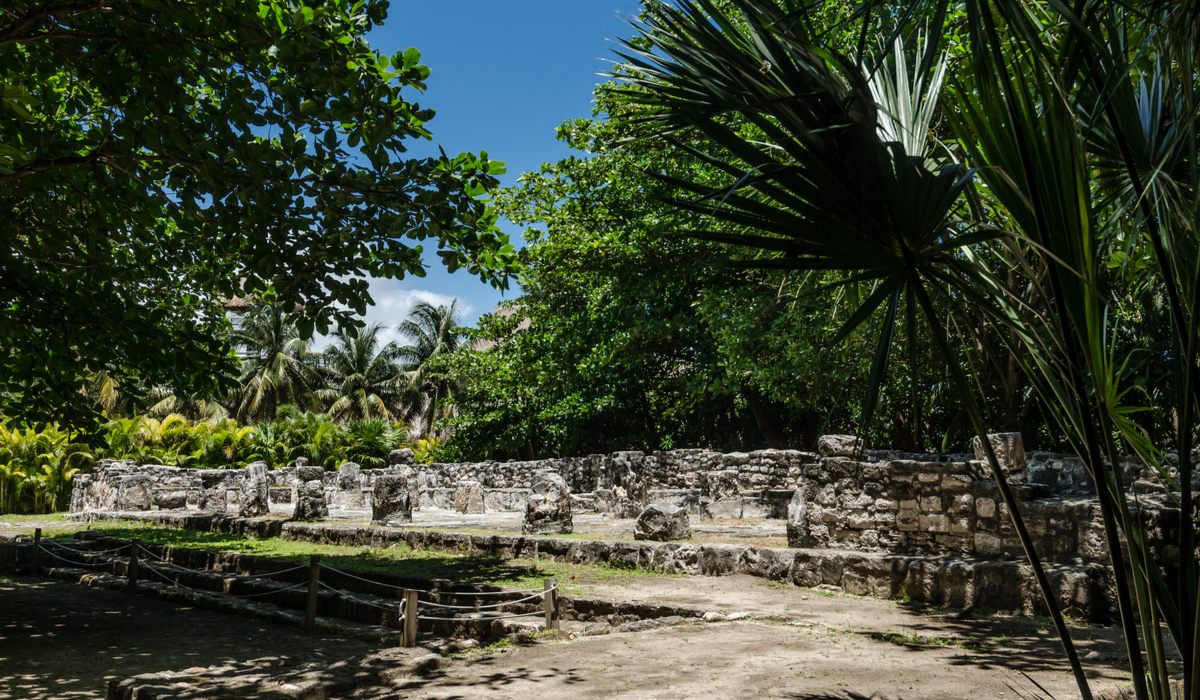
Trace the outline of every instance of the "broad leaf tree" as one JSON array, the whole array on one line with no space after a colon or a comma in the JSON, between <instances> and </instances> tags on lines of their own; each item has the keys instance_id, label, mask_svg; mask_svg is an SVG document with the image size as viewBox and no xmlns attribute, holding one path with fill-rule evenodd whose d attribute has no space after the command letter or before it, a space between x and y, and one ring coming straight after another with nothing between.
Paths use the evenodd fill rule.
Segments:
<instances>
[{"instance_id":1,"label":"broad leaf tree","mask_svg":"<svg viewBox=\"0 0 1200 700\"><path fill-rule=\"evenodd\" d=\"M7 213L0 225L0 358L0 411L25 418L88 422L93 408L78 392L82 376L104 371L120 381L137 372L145 385L201 392L226 388L236 362L220 332L227 326L219 300L274 287L281 303L303 305L297 327L303 335L354 325L370 300L364 276L423 275L423 245L435 246L444 263L502 286L512 253L484 196L502 168L484 153L405 159L406 139L431 139L427 124L435 112L410 100L430 74L415 48L388 57L370 48L365 35L387 17L388 1L280 0L14 0L0 5L0 209Z\"/></svg>"}]
</instances>

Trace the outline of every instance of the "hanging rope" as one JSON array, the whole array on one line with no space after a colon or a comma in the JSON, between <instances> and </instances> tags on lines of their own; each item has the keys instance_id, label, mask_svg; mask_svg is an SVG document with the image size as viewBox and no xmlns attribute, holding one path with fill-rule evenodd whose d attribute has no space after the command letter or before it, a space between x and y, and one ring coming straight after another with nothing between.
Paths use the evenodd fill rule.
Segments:
<instances>
[{"instance_id":1,"label":"hanging rope","mask_svg":"<svg viewBox=\"0 0 1200 700\"><path fill-rule=\"evenodd\" d=\"M64 562L78 566L93 567L105 567L110 565L110 562L96 563L91 563L79 562L64 558L56 554L43 546L39 545L39 549L49 555Z\"/></svg>"},{"instance_id":2,"label":"hanging rope","mask_svg":"<svg viewBox=\"0 0 1200 700\"><path fill-rule=\"evenodd\" d=\"M57 541L43 538L42 542L49 542L55 546L65 550L80 554L89 555L102 555L120 551L126 549L129 545L125 545L111 549L99 551L95 551L81 550L66 546Z\"/></svg>"}]
</instances>

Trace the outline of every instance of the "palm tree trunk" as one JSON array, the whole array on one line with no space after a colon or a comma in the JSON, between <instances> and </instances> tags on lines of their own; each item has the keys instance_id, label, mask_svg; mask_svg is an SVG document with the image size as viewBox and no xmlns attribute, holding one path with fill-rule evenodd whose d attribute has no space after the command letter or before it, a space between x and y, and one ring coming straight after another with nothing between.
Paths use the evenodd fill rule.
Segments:
<instances>
[{"instance_id":1,"label":"palm tree trunk","mask_svg":"<svg viewBox=\"0 0 1200 700\"><path fill-rule=\"evenodd\" d=\"M435 437L434 431L435 431L436 410L439 398L440 390L440 383L435 383L433 394L430 400L427 419L427 438L432 439Z\"/></svg>"}]
</instances>

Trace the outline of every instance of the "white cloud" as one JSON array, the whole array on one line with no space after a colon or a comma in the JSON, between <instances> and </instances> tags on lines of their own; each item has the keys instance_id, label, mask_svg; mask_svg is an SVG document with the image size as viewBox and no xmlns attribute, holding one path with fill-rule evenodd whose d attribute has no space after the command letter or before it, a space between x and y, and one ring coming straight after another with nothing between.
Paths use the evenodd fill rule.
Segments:
<instances>
[{"instance_id":1,"label":"white cloud","mask_svg":"<svg viewBox=\"0 0 1200 700\"><path fill-rule=\"evenodd\" d=\"M459 298L459 316L464 320L473 314L475 307L461 298L420 289L411 289L401 287L406 283L399 280L382 278L371 278L369 282L369 292L375 304L366 307L366 313L363 319L367 324L379 323L384 327L379 336L381 344L393 341L403 344L410 342L395 330L397 325L406 319L411 310L419 303L424 302L437 306L448 306L455 298ZM313 340L312 348L319 351L330 343L328 337L317 336Z\"/></svg>"}]
</instances>

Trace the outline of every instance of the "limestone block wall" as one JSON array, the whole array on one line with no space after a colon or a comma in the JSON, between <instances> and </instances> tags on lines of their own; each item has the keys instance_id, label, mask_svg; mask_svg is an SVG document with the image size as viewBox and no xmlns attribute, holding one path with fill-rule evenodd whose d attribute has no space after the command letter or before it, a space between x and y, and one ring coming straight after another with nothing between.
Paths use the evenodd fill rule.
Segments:
<instances>
[{"instance_id":1,"label":"limestone block wall","mask_svg":"<svg viewBox=\"0 0 1200 700\"><path fill-rule=\"evenodd\" d=\"M725 517L787 517L791 497L798 491L803 512L788 532L791 546L919 555L1023 556L990 472L968 455L918 455L876 450L851 458L777 449L731 454L686 448L664 452L623 452L566 459L418 465L419 508L453 508L455 488L462 481L477 481L482 485L484 505L491 511L522 510L536 473L545 469L559 473L572 486L575 509L599 509L619 489L635 512L643 501L670 503L700 514L706 508ZM1050 561L1084 563L1107 561L1108 553L1089 479L1077 457L1030 451L1023 469L1010 471L1010 483L1039 552ZM131 511L192 509L219 513L237 511L244 470L201 470L160 465L137 465L131 461L102 460L93 472L75 477L70 511ZM339 508L369 503L376 477L401 470L400 466L377 469L347 468L323 473L326 502ZM1163 543L1169 543L1179 515L1171 516L1160 476L1135 459L1121 458L1125 480L1162 525ZM267 471L271 504L296 504L296 466Z\"/></svg>"}]
</instances>

